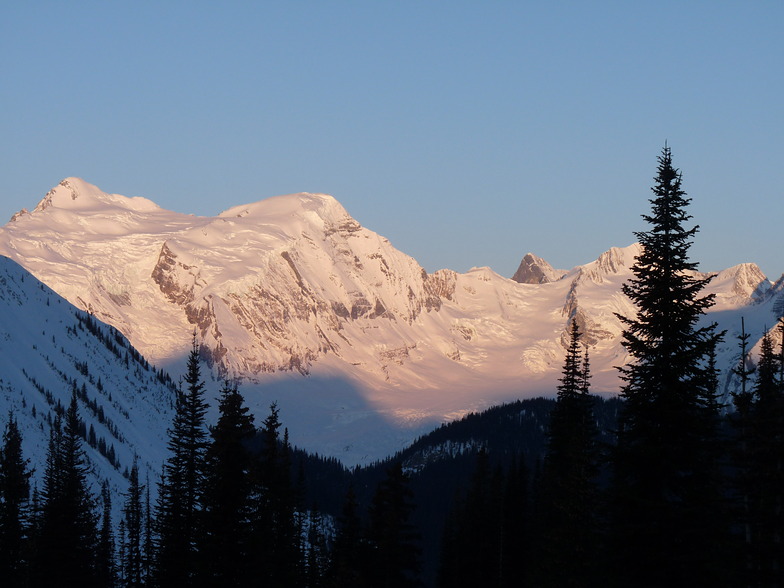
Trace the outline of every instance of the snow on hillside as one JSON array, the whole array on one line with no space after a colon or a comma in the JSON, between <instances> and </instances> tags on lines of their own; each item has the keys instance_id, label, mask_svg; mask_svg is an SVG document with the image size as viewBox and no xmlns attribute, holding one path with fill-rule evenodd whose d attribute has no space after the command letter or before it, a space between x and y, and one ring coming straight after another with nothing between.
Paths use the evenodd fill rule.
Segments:
<instances>
[{"instance_id":1,"label":"snow on hillside","mask_svg":"<svg viewBox=\"0 0 784 588\"><path fill-rule=\"evenodd\" d=\"M388 240L359 225L333 197L321 194L295 194L232 207L215 217L199 217L163 210L148 200L106 194L82 180L69 178L53 189L32 212L21 212L0 231L0 250L67 299L120 330L151 362L180 373L194 327L198 332L203 358L213 367L213 376L237 377L258 420L265 416L271 401L277 401L295 444L355 463L382 457L439 423L510 399L554 393L562 364L568 321L577 319L590 346L594 391L610 395L619 390L616 368L628 360L620 343L622 326L615 313L631 316L635 310L620 288L629 277L639 245L610 249L596 260L568 271L555 269L538 257L526 254L514 281L485 268L475 268L462 275L446 269L428 275L414 259L395 249ZM752 263L719 272L709 287L718 301L710 318L731 332L719 354L727 374L736 353L734 335L742 314L755 338L784 311L783 286L773 286Z\"/></svg>"},{"instance_id":2,"label":"snow on hillside","mask_svg":"<svg viewBox=\"0 0 784 588\"><path fill-rule=\"evenodd\" d=\"M4 430L9 413L13 413L22 432L24 454L35 471L33 481L39 485L43 475L50 428L55 414L69 406L73 388L77 390L81 418L85 423L86 441L84 445L93 473L94 491L98 492L98 480L107 479L113 491L115 511L120 507L121 493L126 491L127 483L123 477L137 456L142 482L149 476L154 494L165 452L166 432L171 420L174 396L173 388L146 363L121 334L73 306L8 258L0 256L0 404L0 424Z\"/></svg>"}]
</instances>

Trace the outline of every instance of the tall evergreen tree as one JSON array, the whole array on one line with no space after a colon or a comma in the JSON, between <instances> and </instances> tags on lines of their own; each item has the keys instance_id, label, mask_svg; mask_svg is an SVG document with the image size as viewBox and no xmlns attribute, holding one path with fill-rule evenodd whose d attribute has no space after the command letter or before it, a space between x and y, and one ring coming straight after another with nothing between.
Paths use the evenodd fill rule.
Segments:
<instances>
[{"instance_id":1,"label":"tall evergreen tree","mask_svg":"<svg viewBox=\"0 0 784 588\"><path fill-rule=\"evenodd\" d=\"M721 337L714 323L699 327L698 322L713 303L713 295L700 295L710 278L695 277L696 264L689 260L688 252L698 227L684 228L691 217L685 210L690 202L681 187L681 174L672 164L671 150L666 145L660 157L653 193L651 214L642 217L651 226L648 231L635 233L643 248L632 269L634 276L622 289L637 307L636 317L618 316L625 325L623 344L633 361L621 369L623 405L614 460L615 545L624 584L640 586L687 585L719 585L727 579L723 571L722 552L715 547L724 539L716 536L717 497L716 426L718 416L716 403L706 396L707 359Z\"/></svg>"},{"instance_id":2,"label":"tall evergreen tree","mask_svg":"<svg viewBox=\"0 0 784 588\"><path fill-rule=\"evenodd\" d=\"M318 505L314 505L307 518L306 533L306 544L303 550L304 554L304 571L302 584L304 588L321 588L327 586L326 575L329 559L329 550L324 520L319 510Z\"/></svg>"},{"instance_id":3,"label":"tall evergreen tree","mask_svg":"<svg viewBox=\"0 0 784 588\"><path fill-rule=\"evenodd\" d=\"M96 554L97 566L97 582L99 586L115 586L117 578L117 572L115 562L115 545L111 515L111 497L108 482L104 480L101 489L102 514L101 521L101 527L98 542L98 549Z\"/></svg>"},{"instance_id":4,"label":"tall evergreen tree","mask_svg":"<svg viewBox=\"0 0 784 588\"><path fill-rule=\"evenodd\" d=\"M256 554L253 575L271 585L285 587L298 585L301 560L300 543L295 520L295 495L292 484L290 451L286 433L281 440L280 432L281 426L277 404L270 406L270 413L260 427L261 449L258 459L253 500L252 546Z\"/></svg>"},{"instance_id":5,"label":"tall evergreen tree","mask_svg":"<svg viewBox=\"0 0 784 588\"><path fill-rule=\"evenodd\" d=\"M97 584L96 562L97 538L97 521L94 499L87 482L88 464L81 445L80 426L76 393L73 392L63 427L59 414L55 417L49 444L40 519L40 529L36 538L36 560L32 567L32 584L45 586L61 585L78 586L93 586Z\"/></svg>"},{"instance_id":6,"label":"tall evergreen tree","mask_svg":"<svg viewBox=\"0 0 784 588\"><path fill-rule=\"evenodd\" d=\"M255 456L250 452L250 443L256 432L253 418L235 384L226 383L222 388L219 403L220 416L216 425L211 428L212 441L206 453L206 477L204 501L204 542L202 549L209 555L203 559L207 585L222 586L241 586L250 583L251 537L251 528L254 463Z\"/></svg>"},{"instance_id":7,"label":"tall evergreen tree","mask_svg":"<svg viewBox=\"0 0 784 588\"><path fill-rule=\"evenodd\" d=\"M365 572L367 560L362 526L358 511L358 503L353 487L349 487L338 523L329 566L326 585L332 588L363 588L368 585Z\"/></svg>"},{"instance_id":8,"label":"tall evergreen tree","mask_svg":"<svg viewBox=\"0 0 784 588\"><path fill-rule=\"evenodd\" d=\"M739 410L740 429L745 435L746 449L738 463L739 485L744 499L745 555L746 568L745 578L749 585L760 586L784 586L784 469L782 463L784 459L784 385L781 379L781 354L775 352L772 334L767 331L762 339L756 373L757 377L751 393L751 399L743 414Z\"/></svg>"},{"instance_id":9,"label":"tall evergreen tree","mask_svg":"<svg viewBox=\"0 0 784 588\"><path fill-rule=\"evenodd\" d=\"M124 555L122 564L125 574L125 586L136 588L143 585L144 580L143 573L143 520L142 495L144 488L139 482L138 464L135 458L129 476L129 484L123 509L123 518L125 525Z\"/></svg>"},{"instance_id":10,"label":"tall evergreen tree","mask_svg":"<svg viewBox=\"0 0 784 588\"><path fill-rule=\"evenodd\" d=\"M201 506L205 471L205 455L207 446L205 418L207 407L204 397L204 384L201 377L198 345L194 334L188 359L184 390L180 387L177 392L174 420L169 435L168 447L170 456L164 466L164 475L160 485L157 509L157 559L155 563L155 582L164 587L193 585L198 566L197 547L200 537Z\"/></svg>"},{"instance_id":11,"label":"tall evergreen tree","mask_svg":"<svg viewBox=\"0 0 784 588\"><path fill-rule=\"evenodd\" d=\"M598 430L593 412L593 399L588 392L590 379L588 355L581 352L580 333L576 321L572 321L569 342L557 394L557 402L550 415L547 452L544 460L538 495L537 513L540 536L538 543L539 555L536 562L538 586L592 586L597 580L599 548L599 490L597 480L599 468Z\"/></svg>"},{"instance_id":12,"label":"tall evergreen tree","mask_svg":"<svg viewBox=\"0 0 784 588\"><path fill-rule=\"evenodd\" d=\"M126 556L127 536L126 532L125 519L121 517L118 527L118 566L117 573L119 584L120 586L124 586L126 582L126 572L125 568Z\"/></svg>"},{"instance_id":13,"label":"tall evergreen tree","mask_svg":"<svg viewBox=\"0 0 784 588\"><path fill-rule=\"evenodd\" d=\"M749 365L748 346L750 334L745 331L745 321L741 317L741 334L737 337L740 350L738 365L731 371L740 378L740 390L733 393L733 403L736 411L731 415L737 441L732 452L733 464L736 472L734 482L736 510L735 516L740 526L740 540L741 548L737 565L748 575L753 568L753 555L750 513L750 501L753 488L751 449L751 421L754 396L749 387L749 377L754 374L755 368Z\"/></svg>"},{"instance_id":14,"label":"tall evergreen tree","mask_svg":"<svg viewBox=\"0 0 784 588\"><path fill-rule=\"evenodd\" d=\"M146 479L145 488L144 521L143 550L143 557L142 572L145 585L152 585L153 581L153 570L155 554L155 549L153 531L153 521L150 494L150 489L149 472Z\"/></svg>"},{"instance_id":15,"label":"tall evergreen tree","mask_svg":"<svg viewBox=\"0 0 784 588\"><path fill-rule=\"evenodd\" d=\"M27 539L30 490L28 460L24 459L22 452L22 437L16 420L13 414L10 413L3 436L3 444L0 450L0 577L11 586L22 584L25 568L25 544Z\"/></svg>"}]
</instances>

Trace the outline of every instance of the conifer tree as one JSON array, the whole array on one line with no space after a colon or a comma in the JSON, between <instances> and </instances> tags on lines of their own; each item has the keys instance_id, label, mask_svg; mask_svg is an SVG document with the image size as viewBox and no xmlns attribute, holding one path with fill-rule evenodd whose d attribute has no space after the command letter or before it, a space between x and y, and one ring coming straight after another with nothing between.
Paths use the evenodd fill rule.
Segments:
<instances>
[{"instance_id":1,"label":"conifer tree","mask_svg":"<svg viewBox=\"0 0 784 588\"><path fill-rule=\"evenodd\" d=\"M589 393L589 364L587 350L583 356L580 347L580 333L576 321L571 321L569 342L557 394L557 402L550 415L547 452L544 460L537 507L538 525L541 535L537 544L539 552L537 559L537 583L542 586L586 586L596 580L599 540L599 493L597 478L599 468L598 431L593 412L593 400Z\"/></svg>"},{"instance_id":2,"label":"conifer tree","mask_svg":"<svg viewBox=\"0 0 784 588\"><path fill-rule=\"evenodd\" d=\"M143 557L142 572L144 584L151 585L153 581L153 576L152 572L154 563L155 549L153 535L153 521L150 494L149 472L146 479L145 488L144 523L143 552Z\"/></svg>"},{"instance_id":3,"label":"conifer tree","mask_svg":"<svg viewBox=\"0 0 784 588\"><path fill-rule=\"evenodd\" d=\"M295 503L291 477L290 448L287 441L287 434L280 438L281 425L277 405L272 403L268 417L263 422L260 430L261 450L258 459L253 502L252 542L255 553L259 555L254 563L254 575L271 585L284 587L298 585L301 559L299 547L300 543L295 524Z\"/></svg>"},{"instance_id":4,"label":"conifer tree","mask_svg":"<svg viewBox=\"0 0 784 588\"><path fill-rule=\"evenodd\" d=\"M306 533L307 541L304 549L305 555L304 559L305 569L303 580L303 586L307 588L321 588L326 586L326 575L329 558L327 539L322 516L317 505L314 505L310 511L307 521Z\"/></svg>"},{"instance_id":5,"label":"conifer tree","mask_svg":"<svg viewBox=\"0 0 784 588\"><path fill-rule=\"evenodd\" d=\"M700 295L710 278L695 277L696 264L689 260L688 252L698 227L684 228L691 217L685 210L690 202L681 187L681 174L672 164L671 150L666 145L660 157L653 193L651 214L642 217L650 226L648 231L635 233L643 248L632 269L634 276L622 289L638 309L635 317L618 316L625 325L623 344L633 361L621 368L623 405L614 460L615 550L625 585L647 586L676 585L720 585L724 580L722 553L715 546L725 538L714 536L716 512L721 511L714 499L721 494L714 486L717 476L716 403L706 396L706 373L709 354L721 337L713 323L701 326L697 323L713 303L713 295Z\"/></svg>"},{"instance_id":6,"label":"conifer tree","mask_svg":"<svg viewBox=\"0 0 784 588\"><path fill-rule=\"evenodd\" d=\"M143 585L143 532L142 494L144 489L139 482L138 462L134 459L129 478L129 484L123 509L123 516L125 532L123 567L125 571L125 586L136 588Z\"/></svg>"},{"instance_id":7,"label":"conifer tree","mask_svg":"<svg viewBox=\"0 0 784 588\"><path fill-rule=\"evenodd\" d=\"M25 568L25 551L24 546L27 540L30 491L28 460L23 459L22 448L22 437L16 420L13 414L10 413L3 436L3 444L0 450L0 577L11 586L22 584Z\"/></svg>"},{"instance_id":8,"label":"conifer tree","mask_svg":"<svg viewBox=\"0 0 784 588\"><path fill-rule=\"evenodd\" d=\"M160 485L157 509L157 556L154 575L159 586L189 586L195 582L198 565L197 556L197 546L200 540L200 519L205 467L205 453L207 448L205 417L207 407L204 397L204 384L201 377L198 345L194 334L191 350L188 357L184 391L181 385L177 392L174 420L169 435L168 447L170 456L164 466L163 478Z\"/></svg>"},{"instance_id":9,"label":"conifer tree","mask_svg":"<svg viewBox=\"0 0 784 588\"><path fill-rule=\"evenodd\" d=\"M357 499L352 485L348 490L338 522L338 526L331 555L326 584L330 588L363 588L368 585L365 573L365 566L367 562L362 526L359 516Z\"/></svg>"},{"instance_id":10,"label":"conifer tree","mask_svg":"<svg viewBox=\"0 0 784 588\"><path fill-rule=\"evenodd\" d=\"M97 582L99 586L114 586L117 579L117 574L115 562L115 546L111 515L111 497L108 483L105 479L101 487L102 514L101 521L101 526L96 557L97 561Z\"/></svg>"},{"instance_id":11,"label":"conifer tree","mask_svg":"<svg viewBox=\"0 0 784 588\"><path fill-rule=\"evenodd\" d=\"M748 365L748 341L751 335L745 331L745 321L741 317L741 333L737 337L740 350L738 364L732 371L740 380L740 390L732 393L735 411L732 417L737 441L732 452L733 464L736 470L734 482L737 517L740 528L740 537L741 547L738 565L747 575L753 567L752 560L753 556L750 514L750 501L753 488L751 449L751 421L754 397L753 393L749 388L749 377L754 374L754 367Z\"/></svg>"},{"instance_id":12,"label":"conifer tree","mask_svg":"<svg viewBox=\"0 0 784 588\"><path fill-rule=\"evenodd\" d=\"M96 562L97 534L97 518L95 512L95 502L87 483L88 466L81 443L77 398L74 391L63 426L59 414L55 417L50 438L44 482L43 501L41 508L40 528L36 538L36 560L32 568L33 584L46 585L92 586L97 584Z\"/></svg>"},{"instance_id":13,"label":"conifer tree","mask_svg":"<svg viewBox=\"0 0 784 588\"><path fill-rule=\"evenodd\" d=\"M374 495L370 511L370 526L368 532L370 585L380 588L400 588L420 586L421 560L421 553L419 545L420 536L410 520L415 507L413 493L410 488L408 479L399 461L387 469L386 477L379 485Z\"/></svg>"},{"instance_id":14,"label":"conifer tree","mask_svg":"<svg viewBox=\"0 0 784 588\"><path fill-rule=\"evenodd\" d=\"M739 462L739 483L745 502L745 555L746 567L744 579L751 585L766 586L784 586L784 512L784 470L782 464L784 457L784 386L781 380L781 354L775 352L771 334L767 331L762 338L756 372L757 376L751 395L751 400L745 413L737 417L742 419L741 430L746 432L747 449Z\"/></svg>"},{"instance_id":15,"label":"conifer tree","mask_svg":"<svg viewBox=\"0 0 784 588\"><path fill-rule=\"evenodd\" d=\"M751 335L745 331L745 320L741 316L741 333L738 337L740 352L738 364L731 372L739 377L741 386L740 391L733 393L733 402L738 413L742 415L746 413L751 406L752 398L752 392L748 389L749 377L755 373L754 367L748 365L748 341Z\"/></svg>"},{"instance_id":16,"label":"conifer tree","mask_svg":"<svg viewBox=\"0 0 784 588\"><path fill-rule=\"evenodd\" d=\"M127 543L125 522L124 518L121 518L118 527L118 568L117 573L119 584L124 587L126 580L126 571L125 567L126 557L126 547Z\"/></svg>"},{"instance_id":17,"label":"conifer tree","mask_svg":"<svg viewBox=\"0 0 784 588\"><path fill-rule=\"evenodd\" d=\"M212 441L206 453L206 476L204 502L204 543L202 549L210 556L203 558L207 585L224 586L238 586L250 582L250 561L253 556L251 549L251 528L254 463L255 456L251 454L250 443L256 432L252 416L235 384L226 383L222 388L219 403L220 416L216 425L211 428Z\"/></svg>"}]
</instances>

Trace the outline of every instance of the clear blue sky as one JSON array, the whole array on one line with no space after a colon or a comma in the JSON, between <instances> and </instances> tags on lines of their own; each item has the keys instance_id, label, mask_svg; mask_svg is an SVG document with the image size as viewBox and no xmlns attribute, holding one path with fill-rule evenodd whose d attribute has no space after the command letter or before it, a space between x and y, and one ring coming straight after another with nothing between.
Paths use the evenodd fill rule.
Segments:
<instances>
[{"instance_id":1,"label":"clear blue sky","mask_svg":"<svg viewBox=\"0 0 784 588\"><path fill-rule=\"evenodd\" d=\"M690 210L701 227L691 254L704 271L754 260L774 279L784 271L782 244L784 203L784 5L781 1L731 2L296 1L282 2L2 2L0 19L0 223L25 206L29 208L65 176L79 176L108 192L150 198L166 209L211 216L232 205L299 191L331 193L365 226L385 236L431 271L445 266L460 271L484 264L509 277L528 250L565 269L591 260L610 247L628 245L642 228L658 154L667 139L693 204Z\"/></svg>"}]
</instances>

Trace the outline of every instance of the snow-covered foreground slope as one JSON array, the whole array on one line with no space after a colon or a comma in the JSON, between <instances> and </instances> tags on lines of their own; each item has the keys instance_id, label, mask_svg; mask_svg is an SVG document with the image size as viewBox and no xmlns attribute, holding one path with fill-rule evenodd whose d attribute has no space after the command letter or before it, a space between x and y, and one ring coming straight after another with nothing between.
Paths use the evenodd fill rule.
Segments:
<instances>
[{"instance_id":1,"label":"snow-covered foreground slope","mask_svg":"<svg viewBox=\"0 0 784 588\"><path fill-rule=\"evenodd\" d=\"M240 377L246 397L259 419L276 399L296 444L355 463L384 456L438 423L512 398L554 393L562 362L568 321L576 316L591 347L594 391L611 395L618 390L617 366L628 360L620 343L621 324L614 313L630 315L635 311L620 289L629 276L638 247L612 248L597 260L567 271L555 270L535 255L526 255L515 278L523 283L501 277L486 267L459 274L446 269L428 275L414 259L395 249L386 239L359 225L332 196L296 193L231 208L216 217L196 217L164 210L147 200L106 194L84 181L70 177L52 190L32 212L22 211L0 231L0 253L12 258L67 299L123 332L149 360L178 374L195 328L215 376ZM710 287L718 299L712 317L731 332L719 358L725 369L731 364L741 314L756 337L782 313L781 283L772 286L755 265L746 264L720 272Z\"/></svg>"},{"instance_id":2,"label":"snow-covered foreground slope","mask_svg":"<svg viewBox=\"0 0 784 588\"><path fill-rule=\"evenodd\" d=\"M68 407L73 389L78 391L80 417L84 420L89 443L83 444L93 472L94 491L98 491L98 480L107 479L115 495L115 510L122 505L117 499L128 489L123 475L131 466L136 455L143 482L149 474L153 492L160 475L174 398L173 387L159 376L115 329L100 323L62 298L11 260L0 256L0 418L3 430L12 412L22 431L24 454L35 471L34 480L40 488L52 420L57 412Z\"/></svg>"}]
</instances>

